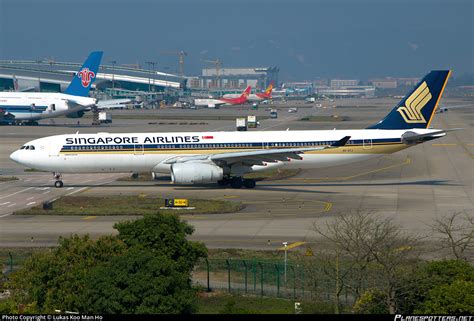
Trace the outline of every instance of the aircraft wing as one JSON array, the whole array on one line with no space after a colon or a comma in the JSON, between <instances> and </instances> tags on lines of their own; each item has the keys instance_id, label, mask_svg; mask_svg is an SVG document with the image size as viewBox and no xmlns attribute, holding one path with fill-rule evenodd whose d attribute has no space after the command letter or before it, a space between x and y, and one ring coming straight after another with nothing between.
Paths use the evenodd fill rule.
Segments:
<instances>
[{"instance_id":1,"label":"aircraft wing","mask_svg":"<svg viewBox=\"0 0 474 321\"><path fill-rule=\"evenodd\" d=\"M240 152L233 152L205 155L185 156L181 157L179 156L171 158L164 162L166 164L183 163L197 161L211 161L217 163L225 163L229 165L237 163L241 163L248 166L259 165L264 165L264 163L270 163L280 161L289 161L292 159L296 159L300 160L303 158L299 155L309 151L324 150L324 149L340 147L345 145L351 137L349 136L345 136L340 140L328 146L301 148L268 149Z\"/></svg>"},{"instance_id":2,"label":"aircraft wing","mask_svg":"<svg viewBox=\"0 0 474 321\"><path fill-rule=\"evenodd\" d=\"M88 105L82 105L70 100L67 100L66 103L68 107L68 113L79 111L84 110L82 111L88 110L95 106L94 104Z\"/></svg>"},{"instance_id":3,"label":"aircraft wing","mask_svg":"<svg viewBox=\"0 0 474 321\"><path fill-rule=\"evenodd\" d=\"M131 104L133 100L129 99L111 99L109 100L99 100L97 104L97 108L100 109L105 109L122 108L126 108L127 106L127 104Z\"/></svg>"}]
</instances>

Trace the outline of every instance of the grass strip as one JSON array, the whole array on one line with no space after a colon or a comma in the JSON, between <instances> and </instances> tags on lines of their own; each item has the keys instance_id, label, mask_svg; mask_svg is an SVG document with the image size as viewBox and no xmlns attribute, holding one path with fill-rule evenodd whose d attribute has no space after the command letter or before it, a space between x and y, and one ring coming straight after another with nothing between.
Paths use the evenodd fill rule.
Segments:
<instances>
[{"instance_id":1,"label":"grass strip","mask_svg":"<svg viewBox=\"0 0 474 321\"><path fill-rule=\"evenodd\" d=\"M14 215L70 215L93 216L126 215L143 215L160 213L193 214L208 214L229 213L236 212L242 209L243 205L239 202L219 200L193 199L189 199L189 206L196 209L184 210L160 210L160 207L165 206L165 199L161 198L137 196L108 196L102 197L80 196L64 196L53 202L53 208L49 210L43 209L42 205L14 212Z\"/></svg>"}]
</instances>

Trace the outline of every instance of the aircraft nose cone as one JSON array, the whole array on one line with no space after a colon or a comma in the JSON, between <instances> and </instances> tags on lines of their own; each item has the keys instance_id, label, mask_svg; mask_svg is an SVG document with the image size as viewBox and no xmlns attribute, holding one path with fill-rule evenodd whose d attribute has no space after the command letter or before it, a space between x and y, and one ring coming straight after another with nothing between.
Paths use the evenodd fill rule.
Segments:
<instances>
[{"instance_id":1,"label":"aircraft nose cone","mask_svg":"<svg viewBox=\"0 0 474 321\"><path fill-rule=\"evenodd\" d=\"M21 162L20 161L20 152L18 151L13 152L10 156L10 159L17 163Z\"/></svg>"}]
</instances>

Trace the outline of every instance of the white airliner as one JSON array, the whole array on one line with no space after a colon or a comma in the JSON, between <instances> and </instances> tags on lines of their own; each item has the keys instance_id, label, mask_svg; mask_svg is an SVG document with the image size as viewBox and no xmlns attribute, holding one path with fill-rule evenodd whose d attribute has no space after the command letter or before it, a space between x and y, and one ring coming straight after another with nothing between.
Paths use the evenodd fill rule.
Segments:
<instances>
[{"instance_id":1,"label":"white airliner","mask_svg":"<svg viewBox=\"0 0 474 321\"><path fill-rule=\"evenodd\" d=\"M248 97L251 91L251 86L248 86L238 97L234 98L226 98L222 97L218 99L211 98L199 99L195 99L194 101L194 105L197 106L201 106L211 108L217 108L222 105L238 105L246 103L248 99Z\"/></svg>"},{"instance_id":2,"label":"white airliner","mask_svg":"<svg viewBox=\"0 0 474 321\"><path fill-rule=\"evenodd\" d=\"M25 166L55 173L55 187L63 187L60 173L113 172L141 172L164 173L171 174L172 181L177 184L186 184L216 182L220 185L230 184L233 188L247 187L251 188L255 187L255 180L241 179L245 173L263 170L273 167L304 168L320 168L353 163L396 152L420 143L445 136L448 130L428 129L451 71L432 71L381 121L367 129L355 130L315 130L293 131L233 132L207 132L185 133L72 134L52 136L38 139L29 142L9 156L12 160Z\"/></svg>"},{"instance_id":3,"label":"white airliner","mask_svg":"<svg viewBox=\"0 0 474 321\"><path fill-rule=\"evenodd\" d=\"M19 124L24 123L37 124L37 120L61 116L65 115L81 117L84 113L85 109L95 105L97 100L89 97L89 91L96 77L103 53L101 52L92 52L77 73L64 93L30 92L0 92L0 123L15 123Z\"/></svg>"}]
</instances>

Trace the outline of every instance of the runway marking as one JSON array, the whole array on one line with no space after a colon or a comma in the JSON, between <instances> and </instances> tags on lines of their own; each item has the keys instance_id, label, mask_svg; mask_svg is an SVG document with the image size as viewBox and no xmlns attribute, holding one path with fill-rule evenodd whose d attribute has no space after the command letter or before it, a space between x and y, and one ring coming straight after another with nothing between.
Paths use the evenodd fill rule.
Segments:
<instances>
[{"instance_id":1,"label":"runway marking","mask_svg":"<svg viewBox=\"0 0 474 321\"><path fill-rule=\"evenodd\" d=\"M300 241L299 242L295 242L290 244L286 247L286 250L290 250L300 246L306 244L306 242ZM285 250L285 247L283 246L279 248L278 249L278 250L283 251Z\"/></svg>"},{"instance_id":2,"label":"runway marking","mask_svg":"<svg viewBox=\"0 0 474 321\"><path fill-rule=\"evenodd\" d=\"M84 220L91 220L96 218L98 216L87 216L82 219Z\"/></svg>"},{"instance_id":3,"label":"runway marking","mask_svg":"<svg viewBox=\"0 0 474 321\"><path fill-rule=\"evenodd\" d=\"M12 213L7 213L9 214L0 215L0 218L7 217L5 216L10 216L11 214Z\"/></svg>"},{"instance_id":4,"label":"runway marking","mask_svg":"<svg viewBox=\"0 0 474 321\"><path fill-rule=\"evenodd\" d=\"M77 193L88 188L89 187L85 187L81 188L72 192L68 193L69 194L65 194L65 196L69 196L73 194Z\"/></svg>"},{"instance_id":5,"label":"runway marking","mask_svg":"<svg viewBox=\"0 0 474 321\"><path fill-rule=\"evenodd\" d=\"M37 203L34 201L32 202L30 202L25 205L29 206Z\"/></svg>"},{"instance_id":6,"label":"runway marking","mask_svg":"<svg viewBox=\"0 0 474 321\"><path fill-rule=\"evenodd\" d=\"M432 145L432 146L439 147L457 146L457 144L455 143L435 143L433 144Z\"/></svg>"},{"instance_id":7,"label":"runway marking","mask_svg":"<svg viewBox=\"0 0 474 321\"><path fill-rule=\"evenodd\" d=\"M465 152L469 157L474 159L474 154L472 154L464 144L461 144L461 146L464 150ZM440 118L439 118L444 128L449 128L449 127L444 119ZM456 134L453 134L453 136L457 141L461 143L460 139L458 138Z\"/></svg>"},{"instance_id":8,"label":"runway marking","mask_svg":"<svg viewBox=\"0 0 474 321\"><path fill-rule=\"evenodd\" d=\"M44 194L46 194L51 192L51 190L48 190L43 193Z\"/></svg>"},{"instance_id":9,"label":"runway marking","mask_svg":"<svg viewBox=\"0 0 474 321\"><path fill-rule=\"evenodd\" d=\"M30 187L25 189L24 189L8 195L0 197L0 199L4 199L4 198L18 194L31 189L34 187Z\"/></svg>"},{"instance_id":10,"label":"runway marking","mask_svg":"<svg viewBox=\"0 0 474 321\"><path fill-rule=\"evenodd\" d=\"M240 196L234 196L228 195L230 196L224 196L223 198L227 199L231 199L240 198Z\"/></svg>"},{"instance_id":11,"label":"runway marking","mask_svg":"<svg viewBox=\"0 0 474 321\"><path fill-rule=\"evenodd\" d=\"M71 190L75 188L74 187L71 187L67 188L67 190Z\"/></svg>"},{"instance_id":12,"label":"runway marking","mask_svg":"<svg viewBox=\"0 0 474 321\"><path fill-rule=\"evenodd\" d=\"M405 161L399 164L396 164L384 167L378 169L372 170L357 174L349 176L344 177L324 178L307 179L303 178L290 178L287 180L292 180L308 182L312 182L331 181L343 181L352 179L358 177L363 176L374 173L379 172L393 168L400 167L402 166L411 164L411 159L407 158Z\"/></svg>"},{"instance_id":13,"label":"runway marking","mask_svg":"<svg viewBox=\"0 0 474 321\"><path fill-rule=\"evenodd\" d=\"M474 146L474 144L465 144L468 146Z\"/></svg>"},{"instance_id":14,"label":"runway marking","mask_svg":"<svg viewBox=\"0 0 474 321\"><path fill-rule=\"evenodd\" d=\"M11 207L17 204L15 203L13 203L9 205L6 207Z\"/></svg>"},{"instance_id":15,"label":"runway marking","mask_svg":"<svg viewBox=\"0 0 474 321\"><path fill-rule=\"evenodd\" d=\"M34 196L27 198L27 200L30 200L34 198Z\"/></svg>"},{"instance_id":16,"label":"runway marking","mask_svg":"<svg viewBox=\"0 0 474 321\"><path fill-rule=\"evenodd\" d=\"M9 202L3 202L5 203L1 203L0 206L1 206L11 203Z\"/></svg>"},{"instance_id":17,"label":"runway marking","mask_svg":"<svg viewBox=\"0 0 474 321\"><path fill-rule=\"evenodd\" d=\"M47 190L51 188L49 187L45 187L41 188L36 188L36 190Z\"/></svg>"}]
</instances>

